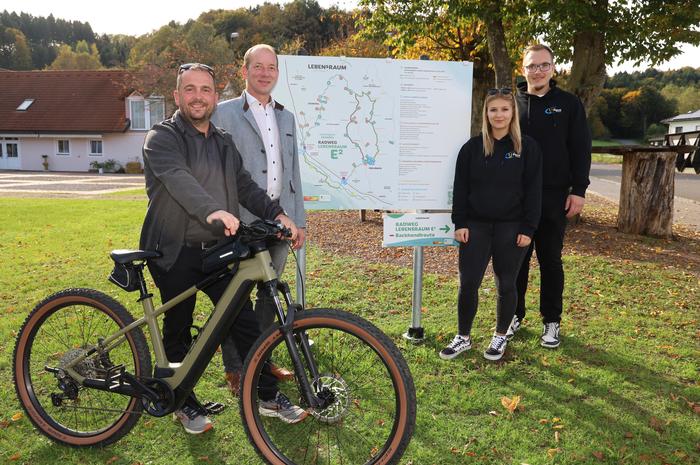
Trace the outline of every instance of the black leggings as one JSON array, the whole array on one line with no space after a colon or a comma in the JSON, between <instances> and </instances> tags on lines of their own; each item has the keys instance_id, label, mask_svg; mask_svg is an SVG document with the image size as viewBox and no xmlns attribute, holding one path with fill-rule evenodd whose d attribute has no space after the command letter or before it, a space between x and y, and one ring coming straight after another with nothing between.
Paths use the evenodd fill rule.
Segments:
<instances>
[{"instance_id":1,"label":"black leggings","mask_svg":"<svg viewBox=\"0 0 700 465\"><path fill-rule=\"evenodd\" d=\"M498 291L496 333L506 333L515 312L517 302L516 283L517 275L527 248L516 246L516 240L520 226L520 222L499 222L495 223L477 222L470 222L468 226L469 232L468 243L460 244L459 255L460 286L458 297L458 329L460 335L469 335L478 306L478 291L490 258L492 258L496 284Z\"/></svg>"}]
</instances>

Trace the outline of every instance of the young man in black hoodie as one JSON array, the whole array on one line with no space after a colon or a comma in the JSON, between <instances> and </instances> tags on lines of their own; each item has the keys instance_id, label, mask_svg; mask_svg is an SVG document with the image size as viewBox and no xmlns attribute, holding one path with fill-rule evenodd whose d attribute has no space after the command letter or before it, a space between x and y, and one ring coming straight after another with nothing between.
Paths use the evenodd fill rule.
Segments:
<instances>
[{"instance_id":1,"label":"young man in black hoodie","mask_svg":"<svg viewBox=\"0 0 700 465\"><path fill-rule=\"evenodd\" d=\"M543 190L541 219L520 271L517 281L518 301L515 315L508 332L510 338L518 330L525 315L525 295L528 283L529 263L534 246L536 250L541 273L540 310L543 322L541 346L554 349L560 345L560 327L564 281L564 274L561 257L567 220L583 211L585 192L588 186L591 160L591 138L584 107L577 96L559 89L552 78L554 71L554 58L550 47L538 44L529 47L524 51L523 70L527 82L518 85L517 100L522 134L530 136L538 142L543 154Z\"/></svg>"}]
</instances>

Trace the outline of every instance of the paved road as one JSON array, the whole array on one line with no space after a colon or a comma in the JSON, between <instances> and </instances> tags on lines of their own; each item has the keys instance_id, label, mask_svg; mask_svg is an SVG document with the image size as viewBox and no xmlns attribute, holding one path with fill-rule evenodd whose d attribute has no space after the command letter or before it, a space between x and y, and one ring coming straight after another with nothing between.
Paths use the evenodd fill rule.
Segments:
<instances>
[{"instance_id":1,"label":"paved road","mask_svg":"<svg viewBox=\"0 0 700 465\"><path fill-rule=\"evenodd\" d=\"M38 195L36 194L62 196L84 196L108 194L120 191L142 188L145 186L143 175L106 174L43 172L15 171L0 171L0 194Z\"/></svg>"},{"instance_id":2,"label":"paved road","mask_svg":"<svg viewBox=\"0 0 700 465\"><path fill-rule=\"evenodd\" d=\"M698 202L700 202L700 175L695 173L692 168L687 168L683 173L675 172L675 196ZM591 170L591 176L601 179L612 181L620 185L621 171L621 165L617 164L593 164Z\"/></svg>"},{"instance_id":3,"label":"paved road","mask_svg":"<svg viewBox=\"0 0 700 465\"><path fill-rule=\"evenodd\" d=\"M681 223L700 231L700 176L687 169L684 173L675 172L674 223ZM599 164L593 164L591 170L591 184L589 190L615 202L619 202L619 196L621 181L621 165Z\"/></svg>"}]
</instances>

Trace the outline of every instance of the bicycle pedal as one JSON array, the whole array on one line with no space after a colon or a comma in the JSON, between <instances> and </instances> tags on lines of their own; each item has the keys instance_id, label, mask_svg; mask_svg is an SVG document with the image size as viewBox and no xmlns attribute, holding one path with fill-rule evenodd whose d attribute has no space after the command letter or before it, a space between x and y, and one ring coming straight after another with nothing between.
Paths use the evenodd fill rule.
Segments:
<instances>
[{"instance_id":1,"label":"bicycle pedal","mask_svg":"<svg viewBox=\"0 0 700 465\"><path fill-rule=\"evenodd\" d=\"M227 406L223 404L218 402L208 401L203 404L203 408L207 411L207 415L216 415L222 413L225 409L226 407Z\"/></svg>"}]
</instances>

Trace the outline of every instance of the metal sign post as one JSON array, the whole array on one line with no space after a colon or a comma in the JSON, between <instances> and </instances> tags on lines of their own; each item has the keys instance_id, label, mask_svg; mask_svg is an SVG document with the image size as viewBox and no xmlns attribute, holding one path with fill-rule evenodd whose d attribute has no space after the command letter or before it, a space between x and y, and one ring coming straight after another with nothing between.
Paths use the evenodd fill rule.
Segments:
<instances>
[{"instance_id":1,"label":"metal sign post","mask_svg":"<svg viewBox=\"0 0 700 465\"><path fill-rule=\"evenodd\" d=\"M422 291L423 283L424 253L423 246L416 246L414 249L413 272L412 312L412 323L403 337L413 343L418 344L424 342L424 329L421 325ZM423 210L418 210L417 213L423 213Z\"/></svg>"}]
</instances>

